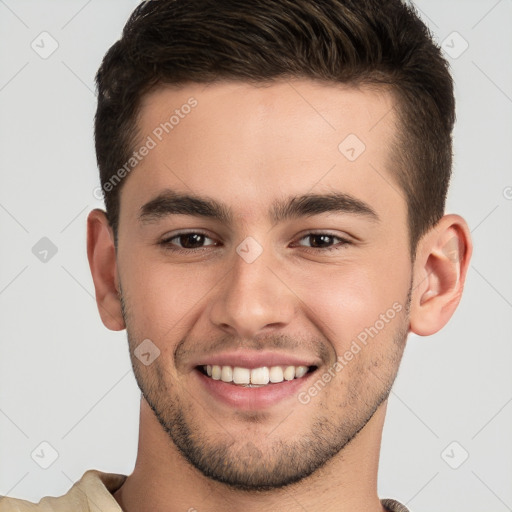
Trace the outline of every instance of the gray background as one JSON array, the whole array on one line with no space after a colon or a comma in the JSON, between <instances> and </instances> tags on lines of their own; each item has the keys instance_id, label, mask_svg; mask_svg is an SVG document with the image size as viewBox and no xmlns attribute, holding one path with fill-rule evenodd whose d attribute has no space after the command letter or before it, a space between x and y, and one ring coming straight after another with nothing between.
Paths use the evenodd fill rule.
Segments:
<instances>
[{"instance_id":1,"label":"gray background","mask_svg":"<svg viewBox=\"0 0 512 512\"><path fill-rule=\"evenodd\" d=\"M126 19L138 2L131 0L0 0L0 227L3 241L0 257L0 494L36 501L45 495L62 495L89 468L128 474L133 470L137 447L139 392L131 370L125 332L108 332L99 319L86 255L85 226L87 212L101 205L92 192L99 185L92 136L95 98L93 77L105 52L119 36ZM496 511L512 510L512 344L509 330L512 304L512 148L512 62L512 0L444 1L422 0L414 3L447 52L456 83L458 121L455 133L455 169L447 210L465 216L472 231L475 249L462 303L449 324L439 334L426 338L411 336L390 401L383 439L378 495L398 498L415 512ZM58 250L41 261L48 242L38 242L46 236ZM32 41L39 52L50 51L53 38L60 46L46 59L31 47Z\"/></svg>"}]
</instances>

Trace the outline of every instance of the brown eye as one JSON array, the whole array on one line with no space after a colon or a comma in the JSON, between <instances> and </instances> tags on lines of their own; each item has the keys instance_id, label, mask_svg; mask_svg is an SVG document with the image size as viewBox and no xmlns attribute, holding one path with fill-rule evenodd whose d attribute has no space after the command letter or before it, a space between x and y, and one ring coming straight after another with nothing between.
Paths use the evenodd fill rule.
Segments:
<instances>
[{"instance_id":1,"label":"brown eye","mask_svg":"<svg viewBox=\"0 0 512 512\"><path fill-rule=\"evenodd\" d=\"M325 245L330 245L335 237L334 237L330 235L320 234L321 235L311 234L313 235L308 235L308 237L312 243L311 242L311 247L320 248L324 248L327 246Z\"/></svg>"},{"instance_id":2,"label":"brown eye","mask_svg":"<svg viewBox=\"0 0 512 512\"><path fill-rule=\"evenodd\" d=\"M189 234L185 234L174 237L179 240L182 248L189 249L194 249L200 247L206 237L206 236L201 234L195 233L191 233Z\"/></svg>"},{"instance_id":3,"label":"brown eye","mask_svg":"<svg viewBox=\"0 0 512 512\"><path fill-rule=\"evenodd\" d=\"M217 245L211 238L204 234L199 232L187 232L183 233L179 233L171 237L168 237L162 240L159 244L169 250L181 252L188 251L192 251L205 248L211 245ZM213 243L204 245L207 240L211 240Z\"/></svg>"},{"instance_id":4,"label":"brown eye","mask_svg":"<svg viewBox=\"0 0 512 512\"><path fill-rule=\"evenodd\" d=\"M303 247L310 248L316 250L323 251L337 250L343 248L343 246L351 244L349 243L351 242L347 240L338 236L326 233L310 233L300 239L301 240L309 239L310 243L309 245L298 244ZM335 242L336 240L340 241L336 244ZM331 244L335 243L335 245Z\"/></svg>"}]
</instances>

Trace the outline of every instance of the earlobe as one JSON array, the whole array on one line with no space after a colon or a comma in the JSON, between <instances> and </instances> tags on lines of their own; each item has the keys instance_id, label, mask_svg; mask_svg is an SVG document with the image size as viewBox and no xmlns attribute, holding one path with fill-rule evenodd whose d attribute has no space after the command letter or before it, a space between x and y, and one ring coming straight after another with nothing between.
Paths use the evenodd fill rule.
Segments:
<instances>
[{"instance_id":1,"label":"earlobe","mask_svg":"<svg viewBox=\"0 0 512 512\"><path fill-rule=\"evenodd\" d=\"M423 237L419 242L414 269L413 289L410 314L410 331L421 336L426 336L436 333L446 324L453 314L460 301L472 252L472 244L469 229L464 219L457 215L450 214L443 217L434 228Z\"/></svg>"},{"instance_id":2,"label":"earlobe","mask_svg":"<svg viewBox=\"0 0 512 512\"><path fill-rule=\"evenodd\" d=\"M124 329L125 325L122 313L117 272L116 254L112 230L107 220L105 212L99 209L95 209L89 213L87 221L87 254L95 289L96 300L101 319L107 328L116 331Z\"/></svg>"}]
</instances>

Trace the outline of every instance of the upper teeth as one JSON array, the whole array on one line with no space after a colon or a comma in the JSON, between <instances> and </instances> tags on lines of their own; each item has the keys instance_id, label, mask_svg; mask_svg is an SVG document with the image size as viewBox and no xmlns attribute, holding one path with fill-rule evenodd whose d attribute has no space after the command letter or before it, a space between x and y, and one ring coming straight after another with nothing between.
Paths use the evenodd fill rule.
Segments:
<instances>
[{"instance_id":1,"label":"upper teeth","mask_svg":"<svg viewBox=\"0 0 512 512\"><path fill-rule=\"evenodd\" d=\"M237 367L213 365L208 365L204 367L208 376L215 380L221 380L228 383L232 382L236 384L245 385L253 384L258 385L265 385L269 383L279 383L285 380L290 381L296 378L302 378L308 371L308 366L281 366L263 367L251 369L241 367Z\"/></svg>"}]
</instances>

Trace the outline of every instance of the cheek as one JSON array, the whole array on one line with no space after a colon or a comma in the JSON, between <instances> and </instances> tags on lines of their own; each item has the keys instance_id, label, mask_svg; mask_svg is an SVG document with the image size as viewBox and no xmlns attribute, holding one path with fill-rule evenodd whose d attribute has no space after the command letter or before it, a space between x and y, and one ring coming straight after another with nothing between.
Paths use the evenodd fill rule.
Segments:
<instances>
[{"instance_id":1,"label":"cheek","mask_svg":"<svg viewBox=\"0 0 512 512\"><path fill-rule=\"evenodd\" d=\"M200 308L201 300L208 300L208 292L212 290L219 279L220 274L200 265L186 268L159 261L150 262L152 257L141 252L132 258L126 259L123 263L121 277L123 290L129 310L129 319L134 329L141 335L149 338L160 339L178 339L187 327L195 309Z\"/></svg>"},{"instance_id":2,"label":"cheek","mask_svg":"<svg viewBox=\"0 0 512 512\"><path fill-rule=\"evenodd\" d=\"M337 351L343 350L367 328L375 325L379 328L384 320L386 326L395 327L399 316L396 311L405 309L405 301L409 287L410 273L403 271L407 262L402 262L402 267L394 262L366 264L356 261L328 269L322 266L307 273L307 279L301 279L299 272L294 279L297 294L306 306L303 311L323 332L326 337L334 344ZM385 316L383 321L381 315Z\"/></svg>"}]
</instances>

